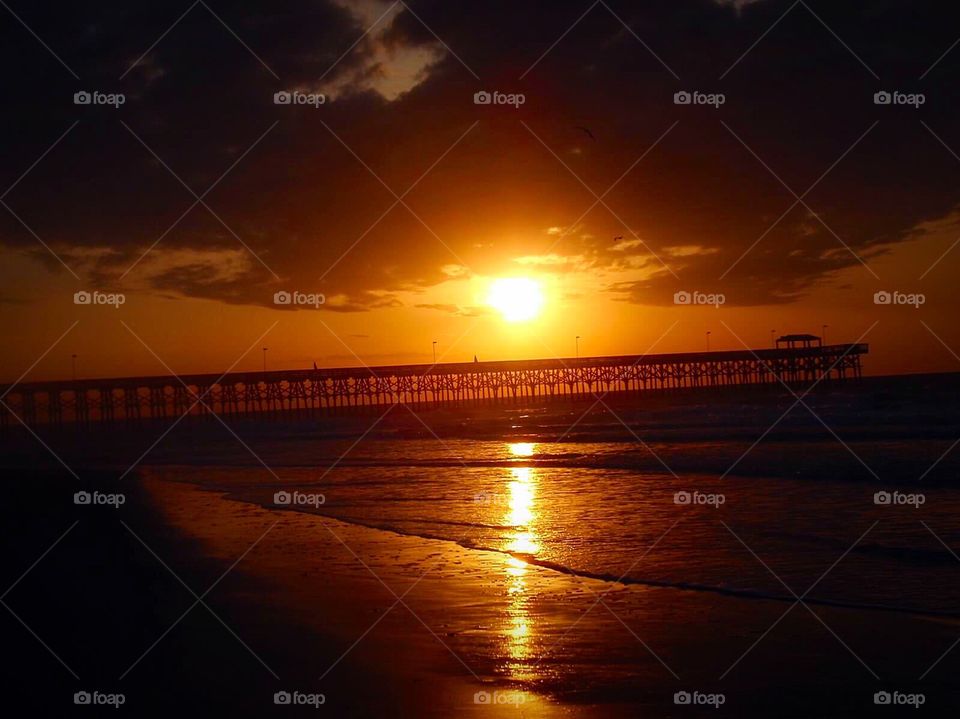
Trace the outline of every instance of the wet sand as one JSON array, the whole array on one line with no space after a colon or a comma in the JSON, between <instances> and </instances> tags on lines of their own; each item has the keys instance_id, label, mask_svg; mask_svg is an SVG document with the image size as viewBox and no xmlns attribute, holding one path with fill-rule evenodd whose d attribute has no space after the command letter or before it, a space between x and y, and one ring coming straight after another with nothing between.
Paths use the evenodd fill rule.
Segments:
<instances>
[{"instance_id":1,"label":"wet sand","mask_svg":"<svg viewBox=\"0 0 960 719\"><path fill-rule=\"evenodd\" d=\"M474 693L507 688L487 681L478 682L402 605L385 612L396 599L329 535L320 535L315 519L289 513L268 512L181 484L124 481L81 470L81 481L31 474L8 478L4 520L8 533L3 559L5 586L4 646L13 659L2 681L5 706L16 715L62 715L75 709L74 692L83 691L124 695L121 709L80 707L88 712L127 712L135 716L168 717L185 710L219 716L287 716L322 711L331 716L556 716L558 705L513 688L507 698L524 704L476 704ZM120 508L73 505L73 493L82 487L126 495ZM275 706L274 694L279 691L324 696L320 708ZM432 592L433 581L425 577L414 592ZM386 575L399 595L406 589L397 576ZM394 556L412 555L406 547L392 543ZM405 600L415 608L423 595L411 593ZM30 501L39 491L44 501Z\"/></svg>"}]
</instances>

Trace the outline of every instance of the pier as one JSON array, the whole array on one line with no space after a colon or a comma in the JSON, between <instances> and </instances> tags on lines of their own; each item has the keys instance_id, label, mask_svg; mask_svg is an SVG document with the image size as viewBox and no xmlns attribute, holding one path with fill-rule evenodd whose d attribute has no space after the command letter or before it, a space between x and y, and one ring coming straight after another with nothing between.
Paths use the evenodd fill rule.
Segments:
<instances>
[{"instance_id":1,"label":"pier","mask_svg":"<svg viewBox=\"0 0 960 719\"><path fill-rule=\"evenodd\" d=\"M299 412L335 412L344 408L382 408L401 402L417 409L435 405L456 405L587 399L595 394L661 392L700 388L785 384L801 389L815 382L837 382L861 378L861 357L868 353L868 344L822 345L788 336L771 349L693 353L361 367L255 371L175 376L130 377L21 383L3 388L0 426L125 423L174 418L184 414L229 416Z\"/></svg>"}]
</instances>

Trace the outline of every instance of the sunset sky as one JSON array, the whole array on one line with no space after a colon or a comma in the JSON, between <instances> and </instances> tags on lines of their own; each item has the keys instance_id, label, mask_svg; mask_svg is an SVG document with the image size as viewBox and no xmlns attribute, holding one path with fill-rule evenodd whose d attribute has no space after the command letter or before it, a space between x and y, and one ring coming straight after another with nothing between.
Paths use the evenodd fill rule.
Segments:
<instances>
[{"instance_id":1,"label":"sunset sky","mask_svg":"<svg viewBox=\"0 0 960 719\"><path fill-rule=\"evenodd\" d=\"M0 322L5 327L0 379L13 382L37 361L27 379L69 378L73 353L81 376L161 374L260 369L265 346L269 368L431 362L433 341L442 362L574 355L579 334L581 356L693 351L723 349L770 346L770 331L826 333L828 342L870 342L867 374L959 370L960 158L958 17L930 2L831 2L684 0L528 3L417 1L294 0L284 3L209 2L153 5L112 1L45 8L19 0L0 12L0 52L5 101L0 189ZM321 308L275 305L277 291L325 294ZM76 291L124 293L123 307L76 305ZM121 107L73 104L77 91L124 93ZM924 294L922 307L875 305L876 291ZM724 295L720 308L674 305L677 291ZM325 94L322 106L274 104L274 92ZM875 104L878 91L923 94L922 106ZM679 91L724 95L722 106L674 104ZM523 105L474 103L478 91L523 94Z\"/></svg>"}]
</instances>

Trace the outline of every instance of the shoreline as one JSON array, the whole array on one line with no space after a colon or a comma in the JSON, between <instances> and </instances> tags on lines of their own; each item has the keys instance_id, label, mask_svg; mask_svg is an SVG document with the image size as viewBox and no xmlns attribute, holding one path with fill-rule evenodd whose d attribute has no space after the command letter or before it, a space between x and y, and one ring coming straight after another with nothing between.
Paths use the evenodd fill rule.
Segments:
<instances>
[{"instance_id":1,"label":"shoreline","mask_svg":"<svg viewBox=\"0 0 960 719\"><path fill-rule=\"evenodd\" d=\"M277 512L192 484L148 477L121 482L83 472L84 481L127 494L127 503L119 509L74 506L70 500L81 483L37 474L12 476L6 485L23 501L9 503L8 524L20 543L5 554L8 577L19 577L73 521L80 522L13 590L5 601L82 679L76 680L11 616L10 649L25 659L11 674L10 705L62 714L77 690L123 691L127 710L138 716L169 716L185 707L240 716L289 716L290 708L271 703L275 691L323 692L325 711L352 716L600 717L685 716L672 700L676 691L722 692L726 701L715 716L853 717L873 713L872 694L882 689L926 692L927 710L957 705L960 697L947 662L922 683L915 676L948 648L956 629L929 618L827 607L787 609L782 602L744 599L658 587L626 586L566 575L494 553L474 551L447 541L406 537L297 512ZM497 707L472 702L476 691L519 692L530 698L522 704ZM397 599L364 567L365 563L410 605L416 616L400 605L383 615ZM164 563L211 607L209 613L166 568ZM120 522L126 523L159 558L154 557ZM247 555L243 555L273 523L277 523ZM43 503L28 501L42 487ZM322 527L326 522L347 546ZM858 657L881 677L875 680ZM118 679L149 648L122 680Z\"/></svg>"},{"instance_id":2,"label":"shoreline","mask_svg":"<svg viewBox=\"0 0 960 719\"><path fill-rule=\"evenodd\" d=\"M508 555L468 549L447 541L399 535L302 512L276 511L210 489L159 479L145 479L150 494L162 505L176 508L167 517L180 533L206 537L204 547L223 562L230 558L225 542L239 527L225 523L248 522L247 537L265 522L281 521L278 546L243 560L244 570L260 582L277 583L288 615L310 623L315 609L369 604L374 595L388 607L395 599L372 575L367 566L400 595L428 569L409 602L426 624L441 619L435 630L450 647L442 646L421 623L408 616L406 625L386 622L362 640L371 643L371 667L393 659L391 646L418 653L424 648L433 657L424 667L436 677L467 676L467 684L454 680L454 698L463 699L463 688L512 690L516 686L540 696L523 704L524 716L552 716L561 709L564 716L627 716L644 705L656 716L671 715L673 689L686 686L679 676L698 676L697 686L726 689L732 715L744 715L743 699L755 694L755 675L717 682L718 669L696 650L703 629L732 628L731 637L758 638L765 625L748 630L751 614L775 617L783 613L783 602L769 598L751 598L755 610L745 611L742 597L684 591L678 588L621 584L558 572L550 568L517 561ZM798 615L799 626L772 640L760 655L777 646L804 662L828 662L807 674L807 688L791 687L789 692L802 704L819 701L805 695L846 688L849 708L861 707L862 694L879 684L826 632L820 637L827 646L803 647L815 619ZM881 618L872 610L823 605L816 608L843 637L857 636L862 643L884 623L891 637L910 636L931 652L956 623L938 617L896 613ZM597 638L606 646L601 655L623 656L625 675L615 671L619 689L602 680L593 647ZM334 623L344 633L338 637L344 642L368 626L347 612ZM614 617L602 608L589 611L599 595L631 626L617 629ZM520 576L525 604L518 618L510 585ZM462 657L481 681L474 679L452 654ZM647 630L632 637L634 621L647 625ZM343 544L320 527L333 525ZM296 566L306 556L317 565L309 568ZM289 566L277 557L290 549ZM660 659L664 644L674 656ZM204 528L215 510L216 526ZM760 701L776 701L782 689ZM471 710L467 704L454 706L457 712ZM751 642L736 640L741 651ZM675 665L687 668L673 677Z\"/></svg>"},{"instance_id":3,"label":"shoreline","mask_svg":"<svg viewBox=\"0 0 960 719\"><path fill-rule=\"evenodd\" d=\"M702 593L711 593L723 596L749 600L793 603L796 599L790 595L723 587L692 582L673 582L596 572L568 566L519 552L455 540L441 535L402 530L398 527L352 517L335 516L316 509L292 508L267 504L249 496L222 488L206 487L194 479L183 480L203 491L216 494L225 500L251 504L268 512L305 514L325 521L392 534L397 536L445 543L474 552L491 553L574 578L627 586L633 585ZM804 602L809 605L858 610L868 612L886 612L933 620L955 620L960 626L960 608L955 611L840 600L818 597L805 597ZM177 466L152 465L144 469L148 473L152 470L177 471ZM152 484L169 481L163 479L148 479ZM520 462L518 466L528 466Z\"/></svg>"},{"instance_id":4,"label":"shoreline","mask_svg":"<svg viewBox=\"0 0 960 719\"><path fill-rule=\"evenodd\" d=\"M492 665L469 667L451 653L444 639L451 632L445 625L427 629L406 606L431 595L437 586L431 573L457 558L432 561L425 571L402 577L390 575L381 582L349 545L356 543L371 552L370 541L358 541L355 533L367 531L336 520L289 512L272 512L194 485L149 478L141 480L146 493L175 533L200 543L206 556L226 565L242 554L251 538L266 526L268 533L234 570L239 583L270 584L268 614L300 628L322 642L324 656L313 656L310 686L326 694L326 709L357 712L359 706L350 703L339 685L343 674L377 677L391 688L372 710L403 706L420 716L448 716L477 712L479 716L516 716L517 707L528 717L560 716L559 708L545 695L538 695L521 684L503 680ZM428 557L433 560L440 552L424 552L419 538L397 543L392 538L372 551L391 553L391 561L406 569ZM496 707L473 703L477 691L500 692L519 696L519 706L507 705ZM244 602L245 589L226 598L228 606ZM264 607L258 600L239 613L261 613ZM422 696L417 684L430 684L431 701ZM459 611L470 598L468 592L454 601ZM286 653L298 654L300 650L285 646ZM448 591L440 602L450 601Z\"/></svg>"}]
</instances>

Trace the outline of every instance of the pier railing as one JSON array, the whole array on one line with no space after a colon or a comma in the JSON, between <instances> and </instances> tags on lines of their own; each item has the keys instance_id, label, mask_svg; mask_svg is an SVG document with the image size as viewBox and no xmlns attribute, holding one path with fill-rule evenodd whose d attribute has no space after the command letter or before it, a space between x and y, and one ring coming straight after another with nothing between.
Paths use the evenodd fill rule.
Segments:
<instances>
[{"instance_id":1,"label":"pier railing","mask_svg":"<svg viewBox=\"0 0 960 719\"><path fill-rule=\"evenodd\" d=\"M868 344L844 344L819 347L646 355L338 368L168 376L135 377L23 383L3 388L0 421L4 427L20 423L39 424L131 422L213 412L226 415L298 411L328 411L348 407L382 407L401 402L420 408L427 405L576 399L606 392L640 392L785 383L797 387L817 381L832 382L861 377L861 356L868 353Z\"/></svg>"}]
</instances>

